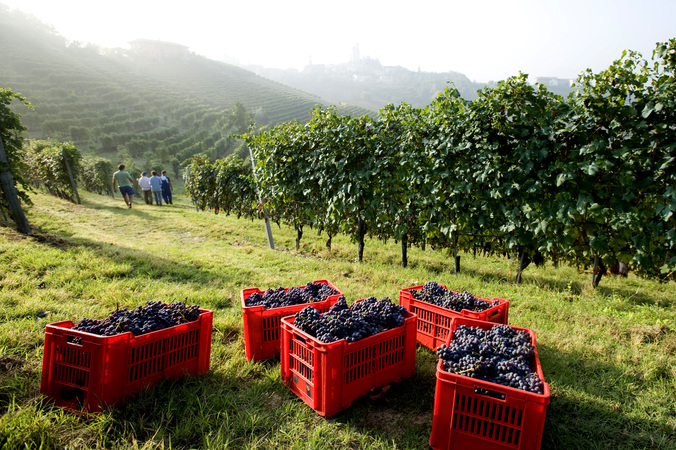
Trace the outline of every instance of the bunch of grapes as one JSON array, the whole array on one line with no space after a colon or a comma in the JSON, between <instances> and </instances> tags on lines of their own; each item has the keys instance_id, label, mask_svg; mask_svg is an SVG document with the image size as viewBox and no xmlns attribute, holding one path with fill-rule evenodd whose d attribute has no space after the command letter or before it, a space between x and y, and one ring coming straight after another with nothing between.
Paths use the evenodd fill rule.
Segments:
<instances>
[{"instance_id":1,"label":"bunch of grapes","mask_svg":"<svg viewBox=\"0 0 676 450\"><path fill-rule=\"evenodd\" d=\"M339 293L327 284L309 282L303 287L295 287L291 288L286 291L283 287L267 289L262 295L257 292L252 293L249 297L245 299L245 306L249 307L261 305L268 309L294 305L324 301L331 296Z\"/></svg>"},{"instance_id":2,"label":"bunch of grapes","mask_svg":"<svg viewBox=\"0 0 676 450\"><path fill-rule=\"evenodd\" d=\"M507 325L497 324L485 331L481 328L461 325L453 332L453 337L448 346L442 344L437 350L437 354L443 361L443 366L446 371L479 379L543 395L545 385L533 371L534 349L529 334L524 330L515 330Z\"/></svg>"},{"instance_id":3,"label":"bunch of grapes","mask_svg":"<svg viewBox=\"0 0 676 450\"><path fill-rule=\"evenodd\" d=\"M189 306L181 302L166 304L159 301L148 301L146 305L142 305L135 309L129 310L125 308L115 310L110 313L109 317L98 320L84 318L74 325L71 329L104 336L111 336L127 332L131 332L136 336L197 320L200 313L198 304Z\"/></svg>"},{"instance_id":4,"label":"bunch of grapes","mask_svg":"<svg viewBox=\"0 0 676 450\"><path fill-rule=\"evenodd\" d=\"M369 297L349 307L343 295L338 300L327 312L320 314L315 308L308 306L294 315L294 325L300 329L315 337L321 342L328 343L343 339L350 343L381 332L404 324L406 311L404 307L392 303L388 297L378 300L374 297Z\"/></svg>"},{"instance_id":5,"label":"bunch of grapes","mask_svg":"<svg viewBox=\"0 0 676 450\"><path fill-rule=\"evenodd\" d=\"M451 310L459 312L464 309L471 311L480 312L500 304L498 300L490 302L475 298L472 294L466 291L462 293L455 293L440 286L435 281L431 281L424 284L420 291L412 289L411 293L416 300L424 301Z\"/></svg>"}]
</instances>

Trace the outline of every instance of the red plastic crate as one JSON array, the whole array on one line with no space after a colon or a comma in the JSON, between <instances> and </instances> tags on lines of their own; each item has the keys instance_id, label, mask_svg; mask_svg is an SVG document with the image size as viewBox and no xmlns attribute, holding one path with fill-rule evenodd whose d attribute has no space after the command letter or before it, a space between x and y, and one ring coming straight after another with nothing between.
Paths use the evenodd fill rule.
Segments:
<instances>
[{"instance_id":1,"label":"red plastic crate","mask_svg":"<svg viewBox=\"0 0 676 450\"><path fill-rule=\"evenodd\" d=\"M326 312L344 293L330 281L326 280L316 280L312 284L327 284L339 293L328 297L325 301L295 305L277 308L267 309L263 306L256 306L246 307L245 300L254 293L264 294L265 291L258 288L242 289L241 294L241 302L243 313L243 322L246 357L248 361L252 360L259 361L275 357L280 351L280 322L281 318L292 315L308 306L312 306L321 312ZM286 292L292 288L285 288Z\"/></svg>"},{"instance_id":2,"label":"red plastic crate","mask_svg":"<svg viewBox=\"0 0 676 450\"><path fill-rule=\"evenodd\" d=\"M475 297L490 303L497 300L500 304L479 312L464 309L459 312L447 309L431 303L415 299L410 290L422 290L422 285L400 290L400 305L418 316L417 329L417 341L427 348L435 351L441 345L445 343L450 329L451 320L455 317L463 317L495 323L507 324L509 301L501 298L495 298L491 300ZM438 284L445 289L446 285Z\"/></svg>"},{"instance_id":3,"label":"red plastic crate","mask_svg":"<svg viewBox=\"0 0 676 450\"><path fill-rule=\"evenodd\" d=\"M537 352L535 335L532 330L510 326L516 330L525 330L530 334L532 343L535 348L535 372L544 383L544 394L538 394L444 371L442 359L438 364L432 430L429 442L431 447L438 450L470 448L476 450L499 450L512 449L535 450L540 448L547 406L550 400L550 387L545 381ZM452 332L460 325L479 327L485 330L489 329L495 324L488 322L463 318L453 318L451 325L451 334L446 344L452 340Z\"/></svg>"},{"instance_id":4,"label":"red plastic crate","mask_svg":"<svg viewBox=\"0 0 676 450\"><path fill-rule=\"evenodd\" d=\"M407 311L403 325L354 342L348 343L345 339L325 344L294 326L295 319L291 317L283 318L281 322L281 379L292 391L321 416L330 417L350 406L354 400L368 394L371 389L384 386L393 382L399 382L413 375L415 371L416 352L415 329L416 317Z\"/></svg>"},{"instance_id":5,"label":"red plastic crate","mask_svg":"<svg viewBox=\"0 0 676 450\"><path fill-rule=\"evenodd\" d=\"M46 329L40 391L45 395L53 399L56 405L70 410L94 413L124 401L128 397L165 379L172 378L176 379L188 375L201 375L209 370L210 358L213 311L200 309L198 320L137 336L129 332L113 336L102 336L70 329L74 326L70 320L47 325Z\"/></svg>"}]
</instances>

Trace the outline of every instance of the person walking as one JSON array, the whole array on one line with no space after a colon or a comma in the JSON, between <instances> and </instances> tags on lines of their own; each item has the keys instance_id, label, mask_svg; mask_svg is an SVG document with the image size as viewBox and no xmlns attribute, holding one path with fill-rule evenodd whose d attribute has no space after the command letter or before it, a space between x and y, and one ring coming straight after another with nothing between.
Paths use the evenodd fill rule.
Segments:
<instances>
[{"instance_id":1,"label":"person walking","mask_svg":"<svg viewBox=\"0 0 676 450\"><path fill-rule=\"evenodd\" d=\"M142 188L145 203L152 206L152 194L150 180L146 171L143 171L138 181L138 185Z\"/></svg>"},{"instance_id":2,"label":"person walking","mask_svg":"<svg viewBox=\"0 0 676 450\"><path fill-rule=\"evenodd\" d=\"M154 196L156 205L162 206L162 200L161 193L162 191L160 178L155 170L152 170L150 180L151 190Z\"/></svg>"},{"instance_id":3,"label":"person walking","mask_svg":"<svg viewBox=\"0 0 676 450\"><path fill-rule=\"evenodd\" d=\"M119 190L130 210L132 208L132 204L133 196L135 192L133 188L134 181L129 172L125 171L125 164L118 164L118 171L113 174L113 189L116 190L116 183L119 187Z\"/></svg>"},{"instance_id":4,"label":"person walking","mask_svg":"<svg viewBox=\"0 0 676 450\"><path fill-rule=\"evenodd\" d=\"M166 204L173 204L172 193L173 187L169 178L166 174L166 170L162 170L160 178L161 182L162 194L163 199Z\"/></svg>"}]
</instances>

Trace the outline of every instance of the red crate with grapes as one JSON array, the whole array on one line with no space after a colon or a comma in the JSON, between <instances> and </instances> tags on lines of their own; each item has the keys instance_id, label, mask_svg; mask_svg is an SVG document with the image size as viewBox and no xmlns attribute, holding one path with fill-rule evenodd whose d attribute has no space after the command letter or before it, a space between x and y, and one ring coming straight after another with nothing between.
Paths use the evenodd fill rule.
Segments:
<instances>
[{"instance_id":1,"label":"red crate with grapes","mask_svg":"<svg viewBox=\"0 0 676 450\"><path fill-rule=\"evenodd\" d=\"M397 326L357 340L342 339L330 342L325 342L298 327L294 316L283 318L281 322L281 377L283 382L301 399L321 416L330 417L349 407L354 400L366 395L374 389L381 388L391 383L402 381L415 373L416 351L415 331L416 317L401 307L400 312L402 325ZM371 299L362 299L354 303L364 302Z\"/></svg>"},{"instance_id":2,"label":"red crate with grapes","mask_svg":"<svg viewBox=\"0 0 676 450\"><path fill-rule=\"evenodd\" d=\"M129 397L165 379L177 379L188 375L197 376L209 371L213 312L195 307L198 314L195 320L138 335L128 331L108 336L77 330L71 321L53 323L46 326L40 391L57 405L76 412L95 413L122 403Z\"/></svg>"},{"instance_id":3,"label":"red crate with grapes","mask_svg":"<svg viewBox=\"0 0 676 450\"><path fill-rule=\"evenodd\" d=\"M449 333L451 321L454 317L463 317L497 323L508 324L508 318L509 300L495 297L491 300L470 296L469 301L462 297L468 294L447 290L446 285L433 283L405 288L400 290L400 305L418 316L417 327L417 341L426 348L434 350L445 342ZM431 302L422 300L420 294L424 292L430 284L439 292L445 294L451 294L458 298L458 304L467 303L468 307L458 311L441 306Z\"/></svg>"},{"instance_id":4,"label":"red crate with grapes","mask_svg":"<svg viewBox=\"0 0 676 450\"><path fill-rule=\"evenodd\" d=\"M249 288L241 290L241 302L243 314L243 323L246 359L257 361L265 360L276 356L280 351L280 320L284 317L292 315L311 304L315 308L323 312L333 305L344 293L328 280L317 280L307 284L323 285L332 289L333 293L322 300L279 307L269 308L261 304L251 305L251 296L258 296L261 300L268 292L272 293L272 288L265 291L258 288ZM292 288L277 288L282 290L280 294L287 293L293 289L303 289L308 287L307 286L299 286Z\"/></svg>"},{"instance_id":5,"label":"red crate with grapes","mask_svg":"<svg viewBox=\"0 0 676 450\"><path fill-rule=\"evenodd\" d=\"M440 450L468 448L486 450L522 449L528 450L540 448L547 406L550 400L550 387L544 380L543 371L539 360L534 332L528 329L463 318L453 318L447 342L439 350L440 359L437 366L433 419L429 444L433 449Z\"/></svg>"}]
</instances>

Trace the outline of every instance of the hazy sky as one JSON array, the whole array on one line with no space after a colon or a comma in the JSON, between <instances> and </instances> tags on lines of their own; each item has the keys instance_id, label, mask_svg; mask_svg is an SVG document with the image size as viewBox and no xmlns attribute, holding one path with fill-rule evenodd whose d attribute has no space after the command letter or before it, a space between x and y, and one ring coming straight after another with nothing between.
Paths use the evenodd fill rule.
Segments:
<instances>
[{"instance_id":1,"label":"hazy sky","mask_svg":"<svg viewBox=\"0 0 676 450\"><path fill-rule=\"evenodd\" d=\"M456 71L466 74L473 81L501 80L523 71L532 77L551 76L574 78L585 69L602 70L621 56L623 49L637 50L650 59L656 42L676 37L676 0L411 0L344 0L333 2L318 0L196 0L189 1L115 0L0 0L5 5L30 13L52 26L66 38L106 46L125 47L129 41L139 38L164 40L188 46L193 52L215 59L232 58L243 64L256 64L269 67L302 69L310 60L316 64L335 64L350 61L353 46L359 44L361 57L378 58L383 65L400 65L409 69L435 72Z\"/></svg>"}]
</instances>

